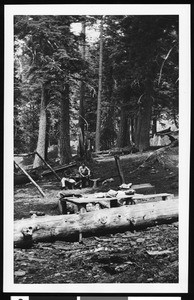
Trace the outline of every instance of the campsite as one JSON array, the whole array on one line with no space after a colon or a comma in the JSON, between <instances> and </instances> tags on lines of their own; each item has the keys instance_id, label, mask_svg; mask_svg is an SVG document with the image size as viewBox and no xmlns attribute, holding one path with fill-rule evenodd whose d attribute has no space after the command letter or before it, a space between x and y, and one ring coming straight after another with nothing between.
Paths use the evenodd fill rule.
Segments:
<instances>
[{"instance_id":1,"label":"campsite","mask_svg":"<svg viewBox=\"0 0 194 300\"><path fill-rule=\"evenodd\" d=\"M77 241L72 242L57 240L53 242L43 242L35 243L31 248L14 248L14 265L15 283L22 283L44 283L89 283L93 282L104 283L118 282L133 283L144 283L148 282L153 283L161 282L174 283L178 281L178 219L173 222L165 224L161 224L135 231L130 231L118 232L111 234L83 237L82 242L80 244L77 236ZM120 156L120 162L126 182L131 182L135 184L139 184L149 182L155 187L157 193L167 192L178 198L178 148L174 147L165 151L166 161L171 162L171 164L164 166L157 161L144 168L137 169L151 153L146 151L143 155L135 154L129 154ZM30 183L20 186L15 186L14 215L15 220L26 219L32 217L32 212L41 214L36 218L42 218L41 213L47 215L60 215L60 211L58 205L59 198L57 197L61 189L61 184L52 174L51 177L38 182L47 196L42 198L36 187ZM96 177L101 176L103 168L103 176L109 178L114 174L118 173L113 155L102 157L87 165L89 165ZM117 176L110 186L106 186L99 185L94 191L90 188L83 190L87 193L91 193L103 191L107 191L111 188L116 190L120 184L120 178Z\"/></svg>"},{"instance_id":2,"label":"campsite","mask_svg":"<svg viewBox=\"0 0 194 300\"><path fill-rule=\"evenodd\" d=\"M13 155L14 197L13 201L14 221L13 245L14 253L14 284L87 283L179 283L179 277L179 210L179 21L178 15L71 15L65 14L14 15L14 151Z\"/></svg>"}]
</instances>

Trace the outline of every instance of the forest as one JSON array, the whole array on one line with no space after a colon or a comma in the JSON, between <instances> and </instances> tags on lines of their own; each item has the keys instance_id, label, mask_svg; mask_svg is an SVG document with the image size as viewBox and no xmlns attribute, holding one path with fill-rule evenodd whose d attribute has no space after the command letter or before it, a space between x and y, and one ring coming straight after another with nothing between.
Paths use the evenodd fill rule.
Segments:
<instances>
[{"instance_id":1,"label":"forest","mask_svg":"<svg viewBox=\"0 0 194 300\"><path fill-rule=\"evenodd\" d=\"M49 147L55 145L58 149L57 153L59 164L69 163L72 159L72 155L85 158L90 157L90 152L97 152L114 148L133 148L140 152L150 149L150 139L157 131L157 123L167 119L178 128L178 87L179 83L178 64L178 15L134 15L87 16L49 15L15 15L14 21L14 154L32 152L36 150L46 161ZM34 167L40 166L42 162L37 155L34 160ZM79 28L76 32L73 28Z\"/></svg>"}]
</instances>

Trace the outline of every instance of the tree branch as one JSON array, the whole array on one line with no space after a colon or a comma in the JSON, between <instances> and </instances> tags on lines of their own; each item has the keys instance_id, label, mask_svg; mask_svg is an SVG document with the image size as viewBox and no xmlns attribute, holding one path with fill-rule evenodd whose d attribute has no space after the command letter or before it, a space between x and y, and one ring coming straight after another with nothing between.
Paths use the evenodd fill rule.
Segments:
<instances>
[{"instance_id":1,"label":"tree branch","mask_svg":"<svg viewBox=\"0 0 194 300\"><path fill-rule=\"evenodd\" d=\"M162 75L162 71L164 66L165 61L167 60L172 50L175 46L173 46L168 52L166 56L167 57L165 57L160 69L159 77L158 82L158 86L159 86L161 79Z\"/></svg>"}]
</instances>

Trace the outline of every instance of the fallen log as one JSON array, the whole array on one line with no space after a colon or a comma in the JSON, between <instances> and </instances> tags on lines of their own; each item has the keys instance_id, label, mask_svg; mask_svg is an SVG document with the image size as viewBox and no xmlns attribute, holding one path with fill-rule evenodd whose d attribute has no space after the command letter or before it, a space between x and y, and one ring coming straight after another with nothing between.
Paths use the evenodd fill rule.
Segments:
<instances>
[{"instance_id":1,"label":"fallen log","mask_svg":"<svg viewBox=\"0 0 194 300\"><path fill-rule=\"evenodd\" d=\"M30 152L32 153L18 154L14 154L14 157L27 157L35 154L35 152Z\"/></svg>"},{"instance_id":2,"label":"fallen log","mask_svg":"<svg viewBox=\"0 0 194 300\"><path fill-rule=\"evenodd\" d=\"M105 209L84 213L68 215L47 216L18 220L14 222L14 243L15 247L31 247L34 242L43 242L48 241L50 242L58 240L75 241L81 236L103 235L112 232L121 232L129 230L139 229L145 227L153 226L157 224L168 223L174 222L178 220L178 198L164 201L151 202L144 204L139 204L132 206L123 206L109 209Z\"/></svg>"},{"instance_id":3,"label":"fallen log","mask_svg":"<svg viewBox=\"0 0 194 300\"><path fill-rule=\"evenodd\" d=\"M54 171L54 172L58 173L56 172L60 172L69 168L74 167L78 164L75 162L73 162L67 165L65 165L58 167L53 168ZM45 176L51 175L53 172L53 171L49 170L48 171L44 171L41 175L44 177Z\"/></svg>"}]
</instances>

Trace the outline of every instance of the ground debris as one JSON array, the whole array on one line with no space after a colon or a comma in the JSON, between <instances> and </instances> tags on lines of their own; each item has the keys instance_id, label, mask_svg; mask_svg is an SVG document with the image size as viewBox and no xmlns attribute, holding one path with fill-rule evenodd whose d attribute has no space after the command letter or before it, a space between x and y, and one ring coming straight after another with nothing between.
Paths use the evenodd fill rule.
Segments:
<instances>
[{"instance_id":1,"label":"ground debris","mask_svg":"<svg viewBox=\"0 0 194 300\"><path fill-rule=\"evenodd\" d=\"M166 250L162 250L164 251L148 251L146 252L150 255L155 255L153 256L157 255L161 255L170 254L174 251Z\"/></svg>"},{"instance_id":2,"label":"ground debris","mask_svg":"<svg viewBox=\"0 0 194 300\"><path fill-rule=\"evenodd\" d=\"M20 276L18 277L23 276L27 273L25 271L19 270L17 271L15 271L14 274L16 276Z\"/></svg>"}]
</instances>

